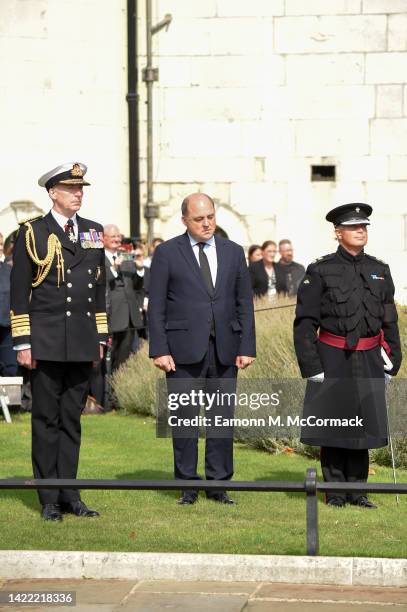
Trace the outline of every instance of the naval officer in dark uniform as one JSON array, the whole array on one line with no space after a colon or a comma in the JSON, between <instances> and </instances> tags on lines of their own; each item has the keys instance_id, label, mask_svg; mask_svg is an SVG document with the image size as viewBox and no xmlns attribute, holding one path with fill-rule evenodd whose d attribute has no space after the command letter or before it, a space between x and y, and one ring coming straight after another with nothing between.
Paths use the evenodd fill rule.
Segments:
<instances>
[{"instance_id":1,"label":"naval officer in dark uniform","mask_svg":"<svg viewBox=\"0 0 407 612\"><path fill-rule=\"evenodd\" d=\"M89 185L84 178L87 168L82 163L67 163L48 172L39 179L39 185L46 188L54 206L46 216L22 222L14 250L14 262L11 279L11 321L13 341L19 364L32 370L32 458L34 478L76 479L78 465L81 433L80 418L87 396L92 364L100 359L101 345L108 337L105 300L103 229L100 224L81 217L77 214L81 207L84 186ZM38 491L44 520L61 520L64 511L82 517L98 516L97 512L89 509L81 500L78 490L55 490Z\"/></svg>"},{"instance_id":2,"label":"naval officer in dark uniform","mask_svg":"<svg viewBox=\"0 0 407 612\"><path fill-rule=\"evenodd\" d=\"M329 212L325 219L333 223L339 246L335 253L322 257L309 266L299 288L294 330L295 349L302 376L308 380L304 404L304 416L327 417L353 420L352 427L325 427L318 431L309 426L303 428L301 441L306 444L321 446L321 464L324 481L367 482L369 463L368 449L387 446L388 429L385 396L385 379L397 374L402 360L396 310L394 302L394 288L389 265L363 252L368 238L367 228L372 209L369 205L355 203L337 207ZM345 493L328 494L327 504L340 507L347 503L368 508L376 508L363 492ZM358 426L354 426L355 417L359 417Z\"/></svg>"}]
</instances>

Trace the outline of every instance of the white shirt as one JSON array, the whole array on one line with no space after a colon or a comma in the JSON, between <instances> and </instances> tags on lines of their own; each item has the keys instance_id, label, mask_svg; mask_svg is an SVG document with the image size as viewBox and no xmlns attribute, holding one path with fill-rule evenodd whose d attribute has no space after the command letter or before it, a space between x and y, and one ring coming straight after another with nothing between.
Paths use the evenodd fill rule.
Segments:
<instances>
[{"instance_id":1,"label":"white shirt","mask_svg":"<svg viewBox=\"0 0 407 612\"><path fill-rule=\"evenodd\" d=\"M105 248L105 255L111 264L110 269L114 277L117 278L118 274L117 270L115 270L114 265L115 261L118 257L119 255L117 251L113 253Z\"/></svg>"},{"instance_id":2,"label":"white shirt","mask_svg":"<svg viewBox=\"0 0 407 612\"><path fill-rule=\"evenodd\" d=\"M118 255L117 251L113 253L110 251L106 249L105 250L105 255L111 264L112 266L114 263L114 257L115 259L119 256Z\"/></svg>"},{"instance_id":3,"label":"white shirt","mask_svg":"<svg viewBox=\"0 0 407 612\"><path fill-rule=\"evenodd\" d=\"M66 217L57 212L53 209L51 209L51 213L53 217L58 224L62 229L64 232L65 230L65 226L67 223L69 219ZM71 218L71 219L73 223L73 228L76 240L78 239L78 225L76 212Z\"/></svg>"},{"instance_id":4,"label":"white shirt","mask_svg":"<svg viewBox=\"0 0 407 612\"><path fill-rule=\"evenodd\" d=\"M189 240L195 256L199 266L199 248L198 243L203 242L205 243L204 252L207 257L211 274L213 285L215 286L216 282L217 272L217 262L216 245L214 236L209 240L205 241L201 240L196 240L188 233Z\"/></svg>"}]
</instances>

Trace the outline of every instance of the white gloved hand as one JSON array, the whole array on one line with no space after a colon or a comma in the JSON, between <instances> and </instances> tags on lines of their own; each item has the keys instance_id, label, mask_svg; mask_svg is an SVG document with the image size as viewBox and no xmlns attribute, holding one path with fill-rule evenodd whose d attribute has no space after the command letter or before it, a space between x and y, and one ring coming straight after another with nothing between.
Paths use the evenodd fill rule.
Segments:
<instances>
[{"instance_id":1,"label":"white gloved hand","mask_svg":"<svg viewBox=\"0 0 407 612\"><path fill-rule=\"evenodd\" d=\"M324 381L324 372L322 372L308 378L307 380L318 383L323 383Z\"/></svg>"},{"instance_id":2,"label":"white gloved hand","mask_svg":"<svg viewBox=\"0 0 407 612\"><path fill-rule=\"evenodd\" d=\"M389 384L392 379L392 375L391 375L386 372L384 374L385 380L385 384Z\"/></svg>"}]
</instances>

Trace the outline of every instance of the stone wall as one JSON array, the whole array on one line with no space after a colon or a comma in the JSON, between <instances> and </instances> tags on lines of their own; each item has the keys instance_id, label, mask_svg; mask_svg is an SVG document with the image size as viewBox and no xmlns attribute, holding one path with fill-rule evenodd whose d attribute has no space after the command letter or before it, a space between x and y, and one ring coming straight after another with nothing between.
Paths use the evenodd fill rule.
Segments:
<instances>
[{"instance_id":1,"label":"stone wall","mask_svg":"<svg viewBox=\"0 0 407 612\"><path fill-rule=\"evenodd\" d=\"M106 222L115 220L128 229L128 200L127 107L125 97L127 83L126 30L126 0L0 0L0 130L2 146L2 158L0 166L0 226L4 234L14 229L16 218L8 206L9 202L19 200L31 200L44 210L48 210L50 201L45 190L37 185L38 176L64 161L80 161L89 165L88 175L91 185L85 192L83 215Z\"/></svg>"},{"instance_id":2,"label":"stone wall","mask_svg":"<svg viewBox=\"0 0 407 612\"><path fill-rule=\"evenodd\" d=\"M161 221L157 223L157 232L166 238L183 229L179 222L179 202L185 194L196 189L207 191L218 200L218 221L231 237L246 245L268 239L292 238L296 248L296 257L305 263L336 248L332 230L324 220L325 213L334 206L351 201L368 201L375 209L368 250L391 263L397 281L399 298L407 298L405 270L407 260L407 159L407 0L210 0L203 2L156 0L154 21L170 11L174 19L168 30L154 36L155 64L160 70L160 81L155 87L155 170L156 200L162 204ZM311 165L335 165L337 180L330 182L311 182Z\"/></svg>"},{"instance_id":3,"label":"stone wall","mask_svg":"<svg viewBox=\"0 0 407 612\"><path fill-rule=\"evenodd\" d=\"M407 0L153 0L154 23L170 12L174 18L168 29L154 36L155 65L160 69L160 80L154 87L154 185L156 202L161 205L155 233L167 238L184 229L179 220L180 202L187 193L200 189L209 192L218 202L218 222L231 238L245 245L267 239L293 238L297 259L305 263L335 248L332 231L323 219L327 209L349 201L367 201L375 208L368 251L390 262L397 282L399 297L407 300L405 269L407 256ZM67 160L87 162L92 186L87 190L83 213L104 222L116 220L124 231L129 232L126 51L126 0L2 0L0 13L1 127L2 143L0 222L5 232L16 222L8 202L27 199L47 210L47 194L36 185L37 177L55 164ZM145 201L146 108L144 83L140 82L141 197ZM336 181L311 182L311 165L335 165ZM139 0L140 70L145 64L144 0Z\"/></svg>"}]
</instances>

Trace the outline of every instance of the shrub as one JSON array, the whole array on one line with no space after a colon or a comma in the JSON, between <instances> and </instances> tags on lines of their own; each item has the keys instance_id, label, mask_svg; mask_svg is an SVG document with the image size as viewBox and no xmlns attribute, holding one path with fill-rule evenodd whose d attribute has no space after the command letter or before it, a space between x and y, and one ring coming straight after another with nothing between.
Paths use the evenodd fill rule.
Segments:
<instances>
[{"instance_id":1,"label":"shrub","mask_svg":"<svg viewBox=\"0 0 407 612\"><path fill-rule=\"evenodd\" d=\"M247 369L239 373L239 379L283 379L298 378L300 375L294 350L292 328L295 308L289 300L280 300L270 309L269 302L257 300L255 304L256 318L257 358L254 364ZM112 383L119 405L125 414L135 413L155 416L157 385L157 381L164 378L164 373L155 368L148 356L148 344L144 343L139 352L131 356L125 364L114 374ZM319 448L306 446L300 443L298 438L275 438L251 439L240 437L239 440L252 447L264 450L271 453L291 452L291 448L298 453L314 457L319 457ZM407 467L407 439L396 439L395 444L398 466ZM402 348L407 346L407 309L399 307L399 323ZM371 458L380 465L390 465L390 457L388 448L371 450ZM407 356L398 375L398 379L407 377Z\"/></svg>"},{"instance_id":2,"label":"shrub","mask_svg":"<svg viewBox=\"0 0 407 612\"><path fill-rule=\"evenodd\" d=\"M164 373L158 370L153 364L148 355L148 345L145 341L139 351L131 356L114 374L112 378L112 386L120 408L123 410L124 414L132 414L155 415L156 389L158 379L164 377Z\"/></svg>"},{"instance_id":3,"label":"shrub","mask_svg":"<svg viewBox=\"0 0 407 612\"><path fill-rule=\"evenodd\" d=\"M407 468L407 438L395 438L393 441L393 447L395 459L395 467ZM371 460L379 465L388 466L392 465L390 449L390 446L371 450L370 453Z\"/></svg>"}]
</instances>

